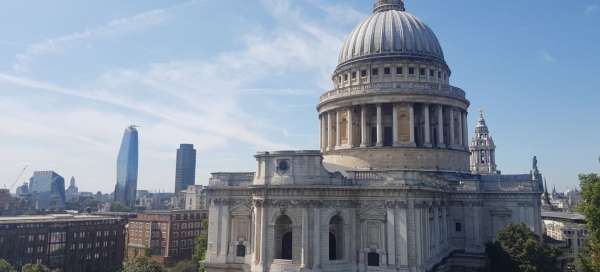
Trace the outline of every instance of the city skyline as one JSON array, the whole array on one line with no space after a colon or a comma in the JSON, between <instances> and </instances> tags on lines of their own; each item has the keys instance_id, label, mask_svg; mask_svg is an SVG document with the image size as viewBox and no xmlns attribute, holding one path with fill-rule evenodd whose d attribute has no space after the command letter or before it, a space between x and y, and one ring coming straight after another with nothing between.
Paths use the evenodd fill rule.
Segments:
<instances>
[{"instance_id":1,"label":"city skyline","mask_svg":"<svg viewBox=\"0 0 600 272\"><path fill-rule=\"evenodd\" d=\"M318 149L318 127L315 123L315 97L330 87L328 78L336 62L340 40L369 9L370 1L265 1L241 11L231 10L234 3L216 3L205 1L153 1L122 6L109 0L103 8L92 3L93 14L84 17L86 7L67 1L39 4L40 8L64 19L64 24L45 23L44 17L23 24L24 34L6 29L7 35L0 40L0 103L8 113L0 118L2 143L0 179L10 185L24 164L31 163L27 176L34 170L51 169L66 176L76 176L81 191L113 191L115 171L114 162L122 127L134 123L144 126L144 140L140 144L139 189L172 190L176 146L184 141L195 144L201 156L220 155L198 163L197 184L207 184L208 174L230 168L253 171L255 163L250 155L262 150L292 149L299 146ZM525 3L490 3L484 7L477 7L474 1L443 3L436 1L407 1L407 5L430 25L445 45L445 54L454 71L452 82L466 90L472 103L469 119L469 136L473 135L478 109L486 110L486 119L498 147L497 168L507 174L525 171L531 157L537 155L546 178L561 190L576 186L578 174L597 170L598 144L594 137L599 131L592 118L600 114L596 105L598 80L591 68L599 57L585 53L599 44L594 26L600 19L596 1L570 3L555 7L538 0ZM28 11L20 1L6 4L1 29ZM62 16L60 11L67 5L78 15ZM525 36L527 43L513 44L509 41ZM226 10L230 13L222 18L212 15ZM224 25L226 29L211 29L215 24ZM59 64L65 72L53 71ZM496 36L485 33L492 28ZM267 48L276 55L266 55ZM479 25L470 24L477 18Z\"/></svg>"}]
</instances>

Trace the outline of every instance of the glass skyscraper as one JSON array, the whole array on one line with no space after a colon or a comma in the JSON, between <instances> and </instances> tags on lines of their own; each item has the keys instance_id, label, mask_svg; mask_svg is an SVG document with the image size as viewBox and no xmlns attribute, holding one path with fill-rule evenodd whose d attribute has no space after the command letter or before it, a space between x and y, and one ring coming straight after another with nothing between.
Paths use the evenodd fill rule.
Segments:
<instances>
[{"instance_id":1,"label":"glass skyscraper","mask_svg":"<svg viewBox=\"0 0 600 272\"><path fill-rule=\"evenodd\" d=\"M131 126L126 128L123 136L117 160L117 181L115 189L114 198L115 201L126 205L132 208L135 206L138 174L138 132L135 126Z\"/></svg>"},{"instance_id":2,"label":"glass skyscraper","mask_svg":"<svg viewBox=\"0 0 600 272\"><path fill-rule=\"evenodd\" d=\"M36 209L57 209L64 208L66 200L65 191L65 185L64 178L55 172L53 171L35 171L33 176L30 179L29 187L28 189L30 194L32 194Z\"/></svg>"},{"instance_id":3,"label":"glass skyscraper","mask_svg":"<svg viewBox=\"0 0 600 272\"><path fill-rule=\"evenodd\" d=\"M176 194L182 191L182 190L186 190L188 186L196 184L195 183L196 157L196 151L192 144L181 144L179 149L177 151L176 172L175 183L175 192Z\"/></svg>"}]
</instances>

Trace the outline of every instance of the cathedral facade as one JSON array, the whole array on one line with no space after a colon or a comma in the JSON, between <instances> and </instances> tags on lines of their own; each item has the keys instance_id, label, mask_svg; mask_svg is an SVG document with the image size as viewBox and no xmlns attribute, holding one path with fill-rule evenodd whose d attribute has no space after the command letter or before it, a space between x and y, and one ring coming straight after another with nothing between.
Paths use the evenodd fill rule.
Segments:
<instances>
[{"instance_id":1,"label":"cathedral facade","mask_svg":"<svg viewBox=\"0 0 600 272\"><path fill-rule=\"evenodd\" d=\"M443 51L434 32L419 19L406 11L402 0L376 0L373 14L352 31L342 47L338 65L332 76L334 89L323 94L317 107L321 130L320 139L321 149L317 151L293 151L263 152L256 154L257 171L249 173L213 173L207 192L209 202L209 237L206 264L208 271L250 271L254 272L305 271L444 271L456 266L477 267L486 242L493 241L497 232L512 223L524 223L538 234L542 233L540 202L543 185L535 158L530 173L519 175L502 175L496 168L495 147L482 113L469 144L467 115L470 104L464 91L450 84L451 70L445 61Z\"/></svg>"}]
</instances>

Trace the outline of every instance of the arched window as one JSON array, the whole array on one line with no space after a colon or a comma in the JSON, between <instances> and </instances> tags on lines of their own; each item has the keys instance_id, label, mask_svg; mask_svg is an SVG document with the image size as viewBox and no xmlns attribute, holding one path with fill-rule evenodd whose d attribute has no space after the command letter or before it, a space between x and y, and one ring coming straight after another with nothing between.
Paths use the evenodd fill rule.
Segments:
<instances>
[{"instance_id":1,"label":"arched window","mask_svg":"<svg viewBox=\"0 0 600 272\"><path fill-rule=\"evenodd\" d=\"M246 248L243 244L239 244L238 246L237 244L236 252L236 256L239 257L245 257L246 253Z\"/></svg>"},{"instance_id":2,"label":"arched window","mask_svg":"<svg viewBox=\"0 0 600 272\"><path fill-rule=\"evenodd\" d=\"M275 258L277 259L292 260L293 237L292 226L292 222L290 218L286 215L282 215L276 220L275 227L275 235L274 239L275 251Z\"/></svg>"},{"instance_id":3,"label":"arched window","mask_svg":"<svg viewBox=\"0 0 600 272\"><path fill-rule=\"evenodd\" d=\"M344 240L343 221L340 215L336 215L330 220L329 229L329 260L342 260L344 257L344 248L343 244Z\"/></svg>"},{"instance_id":4,"label":"arched window","mask_svg":"<svg viewBox=\"0 0 600 272\"><path fill-rule=\"evenodd\" d=\"M370 252L367 257L368 261L368 266L379 266L379 254L375 252Z\"/></svg>"}]
</instances>

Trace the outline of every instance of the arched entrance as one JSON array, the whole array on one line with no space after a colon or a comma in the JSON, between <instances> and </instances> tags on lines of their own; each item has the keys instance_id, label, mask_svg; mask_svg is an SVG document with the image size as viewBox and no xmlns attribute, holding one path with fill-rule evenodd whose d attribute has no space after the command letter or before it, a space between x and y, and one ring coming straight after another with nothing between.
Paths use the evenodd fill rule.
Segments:
<instances>
[{"instance_id":1,"label":"arched entrance","mask_svg":"<svg viewBox=\"0 0 600 272\"><path fill-rule=\"evenodd\" d=\"M277 259L292 260L293 254L293 239L292 222L290 218L286 215L282 215L277 218L275 223L274 252L275 252L274 256L276 260Z\"/></svg>"},{"instance_id":2,"label":"arched entrance","mask_svg":"<svg viewBox=\"0 0 600 272\"><path fill-rule=\"evenodd\" d=\"M340 215L336 215L330 220L329 229L329 260L342 260L344 257L344 244L343 246L344 240L343 220Z\"/></svg>"}]
</instances>

